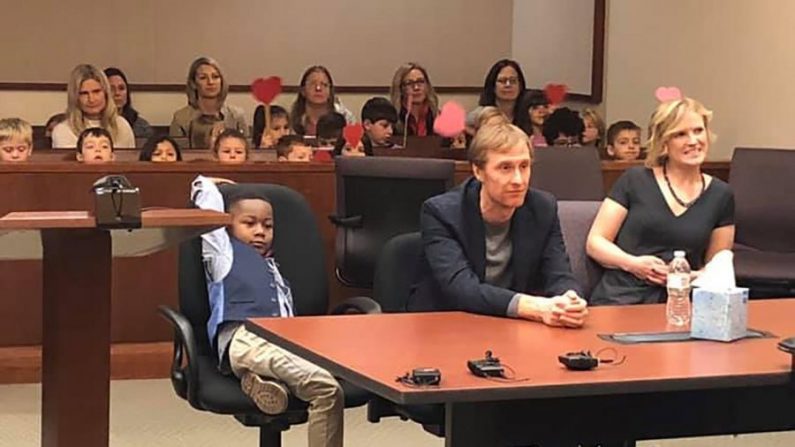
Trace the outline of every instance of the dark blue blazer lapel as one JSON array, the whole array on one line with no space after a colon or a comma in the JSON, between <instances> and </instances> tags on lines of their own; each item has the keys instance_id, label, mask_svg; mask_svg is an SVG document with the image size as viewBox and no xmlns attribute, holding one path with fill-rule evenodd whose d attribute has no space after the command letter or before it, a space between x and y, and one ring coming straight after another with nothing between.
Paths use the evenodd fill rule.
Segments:
<instances>
[{"instance_id":1,"label":"dark blue blazer lapel","mask_svg":"<svg viewBox=\"0 0 795 447\"><path fill-rule=\"evenodd\" d=\"M465 188L463 208L464 212L463 232L467 242L466 247L468 258L473 262L472 268L482 282L485 278L485 230L479 204L479 200L481 183L472 177L468 182Z\"/></svg>"}]
</instances>

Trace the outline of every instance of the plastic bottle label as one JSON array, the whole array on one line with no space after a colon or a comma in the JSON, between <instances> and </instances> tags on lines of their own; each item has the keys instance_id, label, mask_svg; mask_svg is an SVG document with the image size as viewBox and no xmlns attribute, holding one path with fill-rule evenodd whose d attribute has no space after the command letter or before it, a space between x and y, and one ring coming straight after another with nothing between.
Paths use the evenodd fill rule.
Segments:
<instances>
[{"instance_id":1,"label":"plastic bottle label","mask_svg":"<svg viewBox=\"0 0 795 447\"><path fill-rule=\"evenodd\" d=\"M689 276L684 274L667 274L667 287L675 289L683 289L689 287Z\"/></svg>"}]
</instances>

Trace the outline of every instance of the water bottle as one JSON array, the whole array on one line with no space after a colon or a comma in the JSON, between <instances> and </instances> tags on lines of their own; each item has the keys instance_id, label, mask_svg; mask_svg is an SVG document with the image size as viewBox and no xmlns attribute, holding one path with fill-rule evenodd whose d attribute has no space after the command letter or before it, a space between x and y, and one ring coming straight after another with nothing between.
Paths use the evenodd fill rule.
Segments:
<instances>
[{"instance_id":1,"label":"water bottle","mask_svg":"<svg viewBox=\"0 0 795 447\"><path fill-rule=\"evenodd\" d=\"M674 257L669 266L669 270L667 276L667 300L666 309L667 321L669 325L677 327L686 327L690 322L691 315L690 296L690 266L685 257L685 251L678 250L674 252Z\"/></svg>"}]
</instances>

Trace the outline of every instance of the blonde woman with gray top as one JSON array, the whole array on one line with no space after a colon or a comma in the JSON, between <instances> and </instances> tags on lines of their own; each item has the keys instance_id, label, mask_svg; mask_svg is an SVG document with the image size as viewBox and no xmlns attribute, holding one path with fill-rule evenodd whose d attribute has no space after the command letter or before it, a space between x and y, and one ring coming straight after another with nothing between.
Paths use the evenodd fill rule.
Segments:
<instances>
[{"instance_id":1,"label":"blonde woman with gray top","mask_svg":"<svg viewBox=\"0 0 795 447\"><path fill-rule=\"evenodd\" d=\"M200 57L191 64L187 77L186 90L189 104L174 113L169 132L171 137L188 137L191 148L211 148L210 140L214 128L235 129L248 136L248 131L243 110L237 107L225 104L229 86L225 79L218 63L210 57Z\"/></svg>"}]
</instances>

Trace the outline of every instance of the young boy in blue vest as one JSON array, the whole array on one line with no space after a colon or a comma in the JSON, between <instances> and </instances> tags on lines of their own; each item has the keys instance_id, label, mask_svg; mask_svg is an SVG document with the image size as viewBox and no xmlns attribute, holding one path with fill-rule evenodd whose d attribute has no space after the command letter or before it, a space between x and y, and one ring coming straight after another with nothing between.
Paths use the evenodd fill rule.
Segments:
<instances>
[{"instance_id":1,"label":"young boy in blue vest","mask_svg":"<svg viewBox=\"0 0 795 447\"><path fill-rule=\"evenodd\" d=\"M288 398L287 388L298 398L309 403L308 435L310 447L330 446L339 447L343 445L343 418L344 402L341 388L332 375L325 370L293 354L246 330L243 324L247 318L266 317L293 317L293 303L289 284L281 275L272 254L272 243L274 235L273 210L268 198L258 194L242 192L228 196L225 204L217 185L231 181L200 176L193 181L191 195L192 199L199 208L228 212L232 217L232 225L202 235L202 255L206 272L211 314L207 324L209 339L215 343L219 357L219 367L224 372L234 373L241 381L241 388L266 414L277 414L286 410Z\"/></svg>"}]
</instances>

